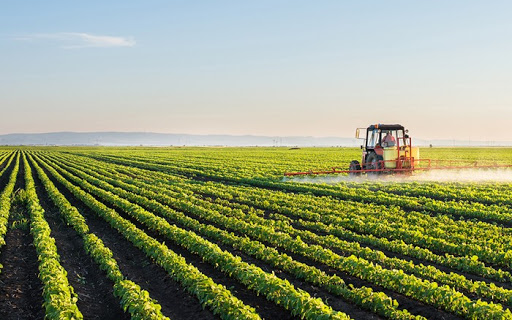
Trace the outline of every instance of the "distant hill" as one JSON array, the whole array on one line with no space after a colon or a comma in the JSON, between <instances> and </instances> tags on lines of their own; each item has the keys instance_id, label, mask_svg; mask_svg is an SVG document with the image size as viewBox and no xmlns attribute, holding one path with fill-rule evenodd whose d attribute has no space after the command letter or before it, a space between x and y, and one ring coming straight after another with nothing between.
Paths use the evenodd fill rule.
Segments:
<instances>
[{"instance_id":1,"label":"distant hill","mask_svg":"<svg viewBox=\"0 0 512 320\"><path fill-rule=\"evenodd\" d=\"M302 147L309 146L353 146L357 145L357 140L349 138L327 137L320 138L314 137L281 137L259 136L246 135L242 136L228 135L200 135L178 134L152 133L130 132L94 132L88 133L66 132L58 132L54 133L20 134L12 134L0 135L0 145L54 145L71 146L75 145L90 146L98 145L101 146L137 146L141 145L146 146L298 146Z\"/></svg>"},{"instance_id":2,"label":"distant hill","mask_svg":"<svg viewBox=\"0 0 512 320\"><path fill-rule=\"evenodd\" d=\"M332 146L353 147L359 146L363 141L354 138L332 137L287 136L281 137L274 136L232 135L201 135L131 132L56 132L54 133L26 133L0 135L0 145L37 145L41 146L50 145L73 146L185 146L288 146L307 147L311 146L322 147ZM441 146L512 146L512 142L461 141L455 140L425 140L415 139L415 144L421 146L427 146L431 144L436 147Z\"/></svg>"}]
</instances>

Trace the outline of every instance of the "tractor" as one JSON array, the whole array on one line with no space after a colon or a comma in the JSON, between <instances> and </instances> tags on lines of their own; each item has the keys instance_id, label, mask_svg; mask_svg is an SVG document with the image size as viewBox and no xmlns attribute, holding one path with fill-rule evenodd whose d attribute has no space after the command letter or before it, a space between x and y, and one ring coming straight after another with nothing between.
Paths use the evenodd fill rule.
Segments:
<instances>
[{"instance_id":1,"label":"tractor","mask_svg":"<svg viewBox=\"0 0 512 320\"><path fill-rule=\"evenodd\" d=\"M349 174L353 175L357 175L363 172L371 174L379 174L389 172L411 172L414 168L415 164L418 164L420 160L418 147L413 147L411 138L409 137L408 132L402 125L396 124L375 124L365 128L356 128L356 138L360 139L364 139L364 145L361 145L362 153L361 162L354 160L349 164ZM364 136L360 135L365 132Z\"/></svg>"}]
</instances>

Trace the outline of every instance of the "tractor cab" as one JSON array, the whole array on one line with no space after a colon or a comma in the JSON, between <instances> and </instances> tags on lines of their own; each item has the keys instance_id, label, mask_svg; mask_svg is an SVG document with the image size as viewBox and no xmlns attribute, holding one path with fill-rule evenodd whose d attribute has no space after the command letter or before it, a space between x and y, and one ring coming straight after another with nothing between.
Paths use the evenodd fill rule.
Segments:
<instances>
[{"instance_id":1,"label":"tractor cab","mask_svg":"<svg viewBox=\"0 0 512 320\"><path fill-rule=\"evenodd\" d=\"M367 128L358 128L356 132L356 138L365 140L365 144L361 147L364 152L375 152L380 155L383 155L383 148L392 147L398 144L405 146L407 142L407 130L405 130L403 126L396 124L391 125L379 124L371 125ZM361 130L366 130L366 135L363 137L361 137ZM398 142L397 140L402 140Z\"/></svg>"},{"instance_id":2,"label":"tractor cab","mask_svg":"<svg viewBox=\"0 0 512 320\"><path fill-rule=\"evenodd\" d=\"M395 169L397 166L401 167L404 163L398 163L399 159L411 154L411 140L407 134L408 131L401 125L397 124L375 124L365 128L358 128L356 131L356 138L360 139L364 139L364 143L361 147L362 151L362 155L361 162L355 160L351 162L349 170L374 170L377 172L389 168ZM364 135L364 130L367 133Z\"/></svg>"}]
</instances>

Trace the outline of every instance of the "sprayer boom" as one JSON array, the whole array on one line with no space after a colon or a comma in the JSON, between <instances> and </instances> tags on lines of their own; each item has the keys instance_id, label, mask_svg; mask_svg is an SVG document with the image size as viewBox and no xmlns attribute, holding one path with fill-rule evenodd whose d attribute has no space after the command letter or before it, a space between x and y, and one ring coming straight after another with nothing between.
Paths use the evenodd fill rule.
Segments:
<instances>
[{"instance_id":1,"label":"sprayer boom","mask_svg":"<svg viewBox=\"0 0 512 320\"><path fill-rule=\"evenodd\" d=\"M316 175L331 174L347 174L351 175L370 174L409 174L415 171L448 170L479 169L489 169L512 168L512 165L508 164L481 164L477 162L471 162L471 164L459 165L446 165L441 163L454 162L461 162L458 160L441 160L421 159L421 162L428 162L429 164L425 166L413 166L405 168L386 168L384 160L379 164L379 168L375 169L354 169L356 170L345 169L338 167L332 167L331 170L315 170L295 172L285 172L284 176ZM368 164L364 167L368 167Z\"/></svg>"},{"instance_id":2,"label":"sprayer boom","mask_svg":"<svg viewBox=\"0 0 512 320\"><path fill-rule=\"evenodd\" d=\"M365 128L358 128L356 131L356 138L365 140L363 145L361 145L362 153L361 161L353 160L350 164L348 168L333 167L329 170L315 170L296 172L287 172L283 174L286 176L309 175L334 174L347 174L356 176L363 174L370 174L374 175L383 174L409 174L415 171L444 170L477 169L512 168L512 164L499 163L493 162L481 163L475 161L453 160L441 160L421 159L418 147L412 145L412 140L407 131L402 125L396 124L375 124ZM363 130L366 130L366 135L361 137Z\"/></svg>"}]
</instances>

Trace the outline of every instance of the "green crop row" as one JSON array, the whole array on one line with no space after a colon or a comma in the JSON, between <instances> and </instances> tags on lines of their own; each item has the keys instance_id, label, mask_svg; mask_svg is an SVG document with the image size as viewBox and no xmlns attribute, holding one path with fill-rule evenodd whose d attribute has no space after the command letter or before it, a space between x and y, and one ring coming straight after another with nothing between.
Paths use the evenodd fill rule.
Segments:
<instances>
[{"instance_id":1,"label":"green crop row","mask_svg":"<svg viewBox=\"0 0 512 320\"><path fill-rule=\"evenodd\" d=\"M392 319L412 319L417 317L411 315L405 310L397 310L397 302L382 292L375 293L371 288L355 288L346 284L339 276L328 276L323 272L316 268L294 260L286 254L282 254L273 248L268 247L259 242L227 232L212 225L201 224L196 220L161 204L180 200L167 197L164 190L158 189L158 193L150 191L150 187L146 184L141 188L131 184L121 182L118 174L115 179L96 174L96 179L87 179L84 174L79 176L113 193L145 207L162 216L203 235L209 238L214 239L268 263L275 267L288 272L315 285L325 288L330 292L341 296L355 304ZM114 184L123 189L110 188L104 183L99 183L100 180ZM82 162L82 170L86 170L90 175L95 173L83 168L86 164ZM59 166L66 168L68 167L60 162ZM102 172L100 168L96 168L97 172ZM131 193L124 190L129 190Z\"/></svg>"},{"instance_id":2,"label":"green crop row","mask_svg":"<svg viewBox=\"0 0 512 320\"><path fill-rule=\"evenodd\" d=\"M34 181L32 177L32 173L25 156L23 156L25 175L27 210L30 217L30 232L34 239L33 243L37 253L39 262L39 277L43 286L43 295L46 319L84 319L76 304L78 299L74 291L73 287L69 284L66 271L60 264L54 238L50 237L51 230L44 216L44 211L40 204L36 193Z\"/></svg>"},{"instance_id":3,"label":"green crop row","mask_svg":"<svg viewBox=\"0 0 512 320\"><path fill-rule=\"evenodd\" d=\"M232 295L230 291L223 286L215 283L212 279L203 274L193 266L187 263L184 258L171 251L168 247L152 238L142 231L129 221L123 218L113 210L98 201L88 193L68 181L63 177L54 169L38 159L35 159L45 168L50 172L52 176L75 196L102 218L106 220L109 224L170 274L172 278L182 284L189 292L197 297L203 306L210 308L214 313L225 319L261 319L253 308L245 305L242 301Z\"/></svg>"},{"instance_id":4,"label":"green crop row","mask_svg":"<svg viewBox=\"0 0 512 320\"><path fill-rule=\"evenodd\" d=\"M129 163L131 165L142 167L149 167L166 172L173 172L193 177L206 177L210 179L243 183L261 187L268 187L305 192L311 192L316 195L328 195L346 200L361 201L366 203L371 202L386 205L395 205L407 210L426 211L453 215L471 218L480 218L485 220L501 222L509 222L512 217L512 213L504 211L500 206L494 206L488 207L473 203L464 203L457 201L441 201L425 197L410 197L401 195L391 194L384 192L350 188L339 185L335 188L318 185L313 186L293 183L284 183L267 179L262 179L254 178L254 169L252 176L243 174L243 169L241 168L229 174L229 171L219 170L210 163L201 166L189 164L188 167L182 163L178 163L174 160L156 161L153 159L149 165L147 159L139 158L133 156L128 159L122 158L121 162ZM95 156L96 158L119 162L121 157L104 156Z\"/></svg>"},{"instance_id":5,"label":"green crop row","mask_svg":"<svg viewBox=\"0 0 512 320\"><path fill-rule=\"evenodd\" d=\"M89 233L89 229L84 218L72 204L62 195L40 167L32 160L31 162L37 172L38 176L51 200L56 205L68 224L81 236L84 242L84 249L87 252L114 283L113 295L119 298L123 309L131 314L132 319L169 319L161 314L161 307L155 300L150 297L148 292L142 289L136 284L131 281L124 278L111 252L96 235Z\"/></svg>"},{"instance_id":6,"label":"green crop row","mask_svg":"<svg viewBox=\"0 0 512 320\"><path fill-rule=\"evenodd\" d=\"M439 235L433 227L430 232L426 229L414 230L413 214L406 219L398 219L400 214L397 209L390 208L362 215L360 210L350 205L343 204L332 209L328 207L329 199L324 199L323 203L314 210L306 210L301 208L306 202L295 196L291 199L287 200L264 197L254 191L250 192L239 191L229 187L221 187L231 191L235 196L236 200L246 204L315 222L321 222L335 225L365 235L372 235L382 238L393 239L441 253L448 253L458 256L477 256L480 260L510 269L512 261L512 250L501 248L497 243L489 241L488 247L485 243L475 243L471 236L459 236L458 242L454 242L456 236L448 231ZM394 216L397 221L386 223L386 215ZM476 230L468 228L468 234ZM501 236L506 239L511 237Z\"/></svg>"},{"instance_id":7,"label":"green crop row","mask_svg":"<svg viewBox=\"0 0 512 320\"><path fill-rule=\"evenodd\" d=\"M407 183L377 183L347 183L346 186L352 188L362 188L374 191L378 190L389 193L414 197L422 196L443 201L451 200L456 201L465 201L473 203L481 203L485 205L489 205L512 206L512 201L508 194L498 188L486 189L480 187L476 188L472 185L465 184L462 190L459 183Z\"/></svg>"},{"instance_id":8,"label":"green crop row","mask_svg":"<svg viewBox=\"0 0 512 320\"><path fill-rule=\"evenodd\" d=\"M236 176L225 177L224 174L218 173L218 168L210 168L204 171L190 168L184 168L174 164L156 164L146 161L139 161L112 156L104 157L93 157L116 163L175 174L185 173L193 177L200 177L249 185L253 187L316 195L322 197L328 196L338 198L343 194L343 200L355 201L354 206L361 207L360 202L369 203L377 203L383 206L391 206L396 209L400 206L405 206L410 210L415 209L420 210L425 207L415 198L395 196L384 193L378 196L374 194L362 195L356 190L348 188L332 190L322 185L310 185L278 182L266 179L240 178ZM501 228L498 233L496 227L490 224L480 223L479 227L483 232L474 233L472 237L467 237L469 229L450 222L446 215L436 219L425 219L429 217L422 213L407 230L411 232L413 237L417 237L420 233L425 236L430 236L435 238L444 237L443 243L457 241L456 245L471 243L481 246L486 245L491 247L487 253L483 252L483 256L490 255L490 260L486 260L481 256L482 260L498 264L505 267L509 267L509 261L502 260L512 260L512 252L511 248L512 238L510 230ZM453 206L444 205L448 211L444 214L451 214L460 207L467 207L461 204L453 203ZM438 232L429 225L435 221L437 228L446 230L443 232ZM419 216L413 212L402 213L404 217ZM464 237L457 237L453 226L457 226L456 231L464 233ZM476 210L478 214L495 213L489 210L482 212ZM500 258L492 257L494 252L500 252ZM387 219L397 218L396 212ZM382 219L375 219L377 224L381 225ZM394 225L401 226L400 222L396 221ZM444 206L440 200L437 205ZM427 225L427 228L421 228L421 225ZM501 237L505 232L508 237ZM279 206L279 202L273 205ZM429 235L433 230L435 233ZM427 202L426 207L430 206Z\"/></svg>"},{"instance_id":9,"label":"green crop row","mask_svg":"<svg viewBox=\"0 0 512 320\"><path fill-rule=\"evenodd\" d=\"M0 195L0 249L6 243L4 238L6 234L10 211L11 205L11 198L14 188L16 181L18 171L19 167L19 153L16 155L13 153L2 171L0 171L0 178L7 171L11 164L14 158L16 158L15 163L14 169L12 170L7 184L2 191ZM2 265L0 265L0 272L2 268Z\"/></svg>"},{"instance_id":10,"label":"green crop row","mask_svg":"<svg viewBox=\"0 0 512 320\"><path fill-rule=\"evenodd\" d=\"M369 281L373 282L425 302L459 314L472 316L485 315L511 317L510 311L505 310L499 305L472 300L447 286L439 286L435 283L418 279L413 276L405 274L401 271L388 270L372 264L365 260L352 256L347 258L338 255L327 249L317 246L311 246L298 239L293 239L289 235L274 231L270 228L259 225L250 224L237 220L231 220L238 225L237 230L254 237L272 244L303 255ZM203 210L203 219L216 219L217 224L228 225L228 218L210 210ZM87 184L81 180L68 173L71 179L76 179L76 183ZM103 192L97 192L99 196ZM89 185L90 190L94 189Z\"/></svg>"},{"instance_id":11,"label":"green crop row","mask_svg":"<svg viewBox=\"0 0 512 320\"><path fill-rule=\"evenodd\" d=\"M474 218L483 219L484 221L509 222L512 217L510 210L499 205L486 205L476 202L457 200L439 200L422 195L410 196L402 194L386 192L379 190L372 190L360 188L352 188L348 186L338 185L336 187L321 185L313 187L309 186L292 184L285 184L278 182L274 182L271 186L286 189L292 188L295 190L299 189L303 192L312 192L318 195L327 195L339 198L362 202L369 202L386 205L396 205L406 210L423 211L446 214L468 218ZM414 189L410 185L408 189ZM258 185L261 183L257 182L254 184Z\"/></svg>"},{"instance_id":12,"label":"green crop row","mask_svg":"<svg viewBox=\"0 0 512 320\"><path fill-rule=\"evenodd\" d=\"M340 250L346 254L353 254L383 266L389 269L400 269L411 274L452 286L458 290L462 290L512 305L512 291L494 285L490 285L482 281L472 281L459 274L443 272L432 266L416 265L411 262L400 259L387 257L384 253L366 248L362 248L358 243L343 241L331 235L327 236L319 236L313 233L302 230L297 230L286 224L271 224L271 220L255 217L250 222L268 226L287 233L294 237L301 237L304 241L309 241ZM183 201L167 191L149 184L139 183L129 178L127 183L121 182L122 178L119 174L114 176L97 167L93 170L85 168L86 164L82 162L80 166L59 162L58 165L91 182L103 188L126 198L139 204L143 204L152 199L171 206L177 206ZM310 224L308 226L324 233L336 234L331 226L322 223ZM152 201L151 208L160 214L164 215L169 212L156 202ZM211 204L209 209L225 214L230 215L221 205ZM131 192L122 191L110 187L106 182ZM131 191L147 198L142 199L133 195ZM203 202L199 205L205 206L209 204ZM187 202L192 201L191 197L187 197Z\"/></svg>"},{"instance_id":13,"label":"green crop row","mask_svg":"<svg viewBox=\"0 0 512 320\"><path fill-rule=\"evenodd\" d=\"M475 214L483 216L488 215L498 215L502 221L510 221L510 218L503 218L506 216L489 209L482 210L481 208L473 209L474 208L467 209L467 205L457 202L445 203L441 201L423 201L419 198L414 198L402 196L391 195L384 192L376 193L371 192L365 193L357 189L352 189L348 188L332 190L324 188L322 185L316 185L294 184L269 181L258 181L251 182L251 185L261 187L308 194L312 194L318 196L325 196L365 203L373 203L391 207L399 207L403 209L418 211L430 211L438 214L455 215L460 214L460 210L466 210L475 211ZM509 242L502 241L505 250L511 247ZM511 230L501 229L509 235Z\"/></svg>"},{"instance_id":14,"label":"green crop row","mask_svg":"<svg viewBox=\"0 0 512 320\"><path fill-rule=\"evenodd\" d=\"M510 274L504 271L485 266L482 262L474 259L473 255L466 257L459 257L447 254L443 255L435 254L429 250L402 242L403 237L397 234L398 240L391 240L381 237L376 237L371 234L357 234L338 225L333 229L337 231L337 236L343 237L349 240L360 242L395 252L412 256L416 258L423 259L463 271L472 273L500 281L507 281L511 279ZM298 197L291 198L289 202L295 205L288 208L288 202L283 202L283 198L286 194L280 194L278 199L271 204L268 200L272 197L272 192L258 193L252 188L245 188L238 192L234 186L215 185L189 184L190 188L196 192L207 193L216 197L224 197L228 199L234 199L250 205L256 205L267 210L274 210L286 214L314 220L315 222L303 222L309 225L314 225L317 220L326 220L325 214L327 209L325 205L321 207L320 214L300 209L303 206L311 206L311 199L307 198L304 202L298 202ZM343 220L346 226L351 228L358 227L360 231L363 226L359 227L353 222L361 219L359 212L357 216L353 215L348 219ZM446 247L435 246L436 251L442 252ZM170 185L166 185L166 189L169 190L176 187L174 183ZM137 176L143 176L144 172L136 171ZM455 249L458 245L453 245L454 253L458 253ZM353 211L355 208L351 207L347 210ZM368 229L363 229L362 232L368 232ZM325 222L329 224L333 222L330 220ZM463 241L468 241L466 236ZM383 226L389 230L393 230L385 226ZM422 233L416 233L416 235L422 235ZM163 180L166 177L159 177ZM409 226L405 225L409 231ZM434 246L431 242L430 247ZM137 169L128 169L133 171Z\"/></svg>"},{"instance_id":15,"label":"green crop row","mask_svg":"<svg viewBox=\"0 0 512 320\"><path fill-rule=\"evenodd\" d=\"M60 169L70 179L92 193L129 214L151 229L160 233L190 251L203 257L204 260L209 262L253 290L266 296L268 300L272 301L290 311L295 315L308 319L316 319L320 317L328 317L332 319L350 319L346 314L334 310L323 303L321 299L311 297L307 292L296 288L287 281L276 277L273 273L268 273L253 265L244 262L239 258L226 251L222 251L218 246L191 232L170 224L162 218L156 216L133 203L97 188L83 180L79 179Z\"/></svg>"},{"instance_id":16,"label":"green crop row","mask_svg":"<svg viewBox=\"0 0 512 320\"><path fill-rule=\"evenodd\" d=\"M184 190L190 190L216 198L214 202L220 203L219 199L223 199L230 203L238 203L273 212L269 217L275 217L280 213L289 217L285 220L300 227L315 231L327 232L323 226L328 225L331 233L339 238L423 260L429 261L440 265L503 282L512 281L512 276L509 272L487 266L483 262L478 260L478 256L456 256L445 252L446 247L433 242L417 241L413 244L407 243L408 238L400 234L401 229L397 230L389 227L389 225L380 226L386 230L396 230L395 232L386 234L390 239L383 236L385 234L379 234L379 228L371 229L367 227L368 222L361 223L363 216L358 214L357 208L348 207L344 209L337 209L350 212L352 216L341 218L334 210L332 217L328 214L330 210L327 205L319 206L316 212L298 208L303 202L297 197L290 201L291 206L281 200L277 200L280 206L272 205L267 199L271 198L270 191L266 194L239 190L235 187L206 184L188 184ZM406 235L411 233L409 224L403 223L402 227L407 231ZM416 236L428 239L423 233L417 231ZM166 187L167 190L176 189L175 185ZM377 226L378 222L373 222L370 226ZM455 250L451 250L455 254L461 254ZM226 201L221 203L226 206ZM431 249L439 253L434 253Z\"/></svg>"},{"instance_id":17,"label":"green crop row","mask_svg":"<svg viewBox=\"0 0 512 320\"><path fill-rule=\"evenodd\" d=\"M278 199L270 204L269 200L272 196L271 192L258 193L252 188L245 188L237 192L238 187L219 185L210 185L197 184L187 185L194 192L207 194L232 200L240 201L247 204L269 210L277 211L285 214L312 220L313 221L291 220L295 223L300 223L302 227L306 226L308 229L317 231L327 224L336 236L369 245L433 262L463 271L472 273L500 281L508 281L512 278L508 272L488 267L473 256L465 257L458 257L446 254L442 255L434 254L430 250L407 244L400 240L394 240L390 241L386 238L376 237L369 234L358 234L346 229L339 225L340 218L335 215L331 217L326 215L328 209L324 206L319 210L322 214L315 213L301 209L301 205L312 207L310 198L305 199L306 203L297 201L301 198L293 197L289 202L294 204L290 208L287 201L282 200L285 195L280 194ZM132 169L124 169L140 178L156 180L158 178L164 181L164 177L159 177L156 173L152 173L157 177L148 175L140 170L131 168ZM167 192L176 191L173 196L178 197L188 189L177 189L177 184L173 183L162 188ZM354 215L348 219L341 220L351 228L360 216ZM146 187L157 185L157 182L147 183ZM186 199L193 199L192 195ZM132 180L130 183L137 183ZM349 210L354 209L350 206ZM437 247L436 249L445 249ZM279 205L275 205L276 201Z\"/></svg>"}]
</instances>

